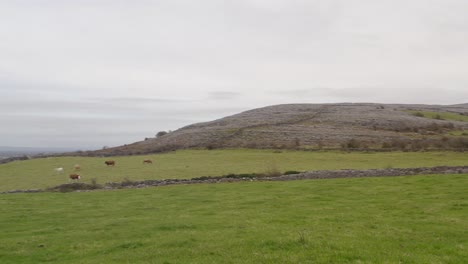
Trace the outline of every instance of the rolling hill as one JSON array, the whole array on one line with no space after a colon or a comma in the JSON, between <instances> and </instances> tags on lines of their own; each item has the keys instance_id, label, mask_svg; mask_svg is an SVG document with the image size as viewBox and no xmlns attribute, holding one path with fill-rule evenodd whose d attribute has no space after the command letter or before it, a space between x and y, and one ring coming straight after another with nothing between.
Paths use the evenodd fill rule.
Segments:
<instances>
[{"instance_id":1,"label":"rolling hill","mask_svg":"<svg viewBox=\"0 0 468 264\"><path fill-rule=\"evenodd\" d=\"M209 122L192 124L159 137L107 149L83 153L85 155L124 155L141 154L161 152L170 150L192 148L214 148L237 147L261 148L379 148L432 147L436 148L464 146L467 133L462 131L468 130L468 104L452 105L414 105L392 104L354 103L339 103L335 104L289 104L270 106L251 110Z\"/></svg>"}]
</instances>

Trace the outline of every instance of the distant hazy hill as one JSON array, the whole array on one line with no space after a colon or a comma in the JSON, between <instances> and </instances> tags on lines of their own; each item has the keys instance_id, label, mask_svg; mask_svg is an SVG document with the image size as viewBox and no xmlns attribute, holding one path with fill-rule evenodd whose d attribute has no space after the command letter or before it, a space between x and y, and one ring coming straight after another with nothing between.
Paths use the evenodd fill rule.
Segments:
<instances>
[{"instance_id":1,"label":"distant hazy hill","mask_svg":"<svg viewBox=\"0 0 468 264\"><path fill-rule=\"evenodd\" d=\"M22 147L4 146L0 146L0 159L5 158L18 156L29 155L36 155L42 153L46 154L53 153L61 153L66 152L75 151L75 149L67 148L61 148L39 147Z\"/></svg>"},{"instance_id":2,"label":"distant hazy hill","mask_svg":"<svg viewBox=\"0 0 468 264\"><path fill-rule=\"evenodd\" d=\"M399 140L410 142L424 141L433 144L442 140L448 141L446 137L464 136L463 130L468 128L468 104L447 106L431 105L393 105L362 103L342 103L338 104L291 104L270 106L251 110L209 122L192 124L160 137L108 149L87 153L91 155L120 155L149 153L175 149L199 147L203 148L236 147L262 148L266 147L287 148L311 148L368 147L372 148L391 147Z\"/></svg>"}]
</instances>

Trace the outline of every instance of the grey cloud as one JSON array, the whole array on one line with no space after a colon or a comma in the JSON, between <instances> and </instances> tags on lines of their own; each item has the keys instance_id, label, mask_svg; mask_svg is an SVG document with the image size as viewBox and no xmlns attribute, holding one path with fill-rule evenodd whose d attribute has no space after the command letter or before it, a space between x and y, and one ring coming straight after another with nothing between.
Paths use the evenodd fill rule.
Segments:
<instances>
[{"instance_id":1,"label":"grey cloud","mask_svg":"<svg viewBox=\"0 0 468 264\"><path fill-rule=\"evenodd\" d=\"M282 96L293 97L297 97L301 98L313 96L321 96L329 94L328 91L329 88L321 87L312 87L310 88L297 89L281 90L275 91L274 93Z\"/></svg>"},{"instance_id":2,"label":"grey cloud","mask_svg":"<svg viewBox=\"0 0 468 264\"><path fill-rule=\"evenodd\" d=\"M208 95L208 99L211 100L232 100L240 97L242 94L238 92L219 91L215 91L213 92L209 92Z\"/></svg>"},{"instance_id":3,"label":"grey cloud","mask_svg":"<svg viewBox=\"0 0 468 264\"><path fill-rule=\"evenodd\" d=\"M468 98L468 78L466 74L468 58L468 2L464 0L379 0L344 1L340 0L251 0L228 1L208 0L200 2L185 0L163 1L120 1L100 0L70 1L48 0L30 1L0 1L0 120L7 120L12 131L29 138L50 138L46 132L27 133L30 124L47 124L78 138L84 135L92 142L105 142L107 137L90 132L100 124L123 136L112 139L123 144L147 134L154 125L154 130L175 129L193 122L207 121L251 108L280 103L358 101L429 103L459 103ZM26 142L10 133L7 138L0 130L0 142ZM66 130L72 125L62 120L75 120L87 129L85 134L78 128ZM127 126L135 127L135 131L126 131Z\"/></svg>"},{"instance_id":4,"label":"grey cloud","mask_svg":"<svg viewBox=\"0 0 468 264\"><path fill-rule=\"evenodd\" d=\"M360 102L393 103L405 103L436 104L450 104L454 102L463 103L464 98L468 98L468 89L458 88L440 88L428 86L418 87L409 87L394 85L396 86L382 84L377 86L343 87L344 88L321 87L318 86L305 89L285 90L279 90L275 92L276 95L283 96L287 98L289 102L300 102L309 101L314 102L318 101L323 102Z\"/></svg>"},{"instance_id":5,"label":"grey cloud","mask_svg":"<svg viewBox=\"0 0 468 264\"><path fill-rule=\"evenodd\" d=\"M117 98L105 98L97 99L95 100L110 103L122 103L127 104L132 103L169 103L182 102L185 100L177 99L156 98L138 97L119 97Z\"/></svg>"},{"instance_id":6,"label":"grey cloud","mask_svg":"<svg viewBox=\"0 0 468 264\"><path fill-rule=\"evenodd\" d=\"M454 102L463 103L468 97L468 89L442 88L426 86L422 87L413 87L409 88L404 86L388 86L384 88L380 87L352 87L337 89L332 89L328 90L330 96L347 101L362 101L388 103L405 103L436 104L451 104Z\"/></svg>"},{"instance_id":7,"label":"grey cloud","mask_svg":"<svg viewBox=\"0 0 468 264\"><path fill-rule=\"evenodd\" d=\"M42 116L40 115L48 116L52 115L53 116L84 116L88 118L93 118L93 116L106 116L110 117L118 115L119 116L125 115L126 116L133 114L139 113L140 109L136 106L129 104L130 105L116 104L111 106L109 105L105 105L95 102L60 100L43 100L39 99L37 100L12 100L6 101L0 100L0 110L4 115L6 114L18 116L21 115Z\"/></svg>"}]
</instances>

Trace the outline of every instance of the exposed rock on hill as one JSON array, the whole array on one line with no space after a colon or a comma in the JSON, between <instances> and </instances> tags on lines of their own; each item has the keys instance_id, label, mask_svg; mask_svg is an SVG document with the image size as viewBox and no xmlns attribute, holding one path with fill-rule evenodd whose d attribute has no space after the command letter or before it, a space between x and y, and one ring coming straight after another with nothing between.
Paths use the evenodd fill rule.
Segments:
<instances>
[{"instance_id":1,"label":"exposed rock on hill","mask_svg":"<svg viewBox=\"0 0 468 264\"><path fill-rule=\"evenodd\" d=\"M429 105L393 105L362 103L342 103L340 104L294 104L278 105L255 109L209 122L192 124L160 137L118 147L95 151L90 155L116 155L141 154L186 148L249 147L256 148L269 147L288 148L292 147L307 148L316 148L363 147L378 148L399 140L413 141L418 140L442 140L442 137L451 136L448 132L468 130L468 120L462 120L468 116L468 104L447 106ZM460 122L453 118L445 119L438 115L429 118L430 113L450 114L460 116Z\"/></svg>"}]
</instances>

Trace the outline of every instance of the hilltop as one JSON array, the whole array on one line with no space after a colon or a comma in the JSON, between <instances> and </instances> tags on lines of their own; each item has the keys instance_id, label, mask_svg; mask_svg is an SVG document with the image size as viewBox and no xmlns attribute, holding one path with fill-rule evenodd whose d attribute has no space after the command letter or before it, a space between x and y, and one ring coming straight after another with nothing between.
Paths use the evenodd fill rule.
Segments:
<instances>
[{"instance_id":1,"label":"hilltop","mask_svg":"<svg viewBox=\"0 0 468 264\"><path fill-rule=\"evenodd\" d=\"M452 105L414 105L392 104L354 103L339 103L337 104L287 104L270 106L251 110L209 122L192 124L159 137L117 147L84 153L88 155L127 155L153 153L179 149L194 148L217 148L236 147L259 148L299 148L310 149L333 148L409 148L413 149L430 148L447 148L468 147L468 124L468 104Z\"/></svg>"}]
</instances>

